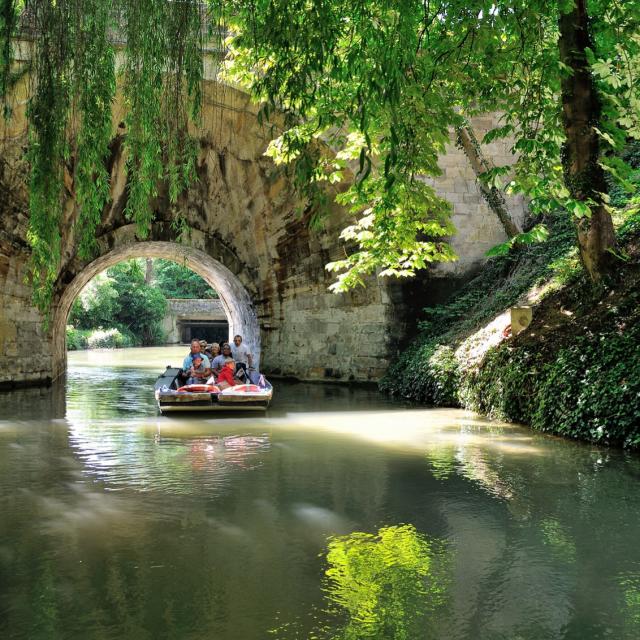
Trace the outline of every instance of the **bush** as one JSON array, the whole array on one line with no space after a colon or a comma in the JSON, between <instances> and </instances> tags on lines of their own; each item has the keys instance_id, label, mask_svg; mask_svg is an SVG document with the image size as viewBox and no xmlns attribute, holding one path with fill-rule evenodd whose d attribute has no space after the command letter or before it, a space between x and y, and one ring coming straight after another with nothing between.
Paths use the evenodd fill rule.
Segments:
<instances>
[{"instance_id":1,"label":"bush","mask_svg":"<svg viewBox=\"0 0 640 640\"><path fill-rule=\"evenodd\" d=\"M87 348L87 339L89 331L78 329L71 325L66 325L66 341L68 350L81 350Z\"/></svg>"},{"instance_id":2,"label":"bush","mask_svg":"<svg viewBox=\"0 0 640 640\"><path fill-rule=\"evenodd\" d=\"M87 338L87 346L89 349L110 348L120 348L130 346L132 346L128 337L123 335L117 328L112 328L105 330L100 329L92 331Z\"/></svg>"},{"instance_id":3,"label":"bush","mask_svg":"<svg viewBox=\"0 0 640 640\"><path fill-rule=\"evenodd\" d=\"M564 436L604 444L615 444L634 448L640 446L640 327L636 326L622 333L614 331L602 334L596 339L585 335L572 337L564 348L547 350L543 353L533 354L504 343L489 353L478 371L466 376L461 386L460 398L463 405L493 417L525 423L536 429Z\"/></svg>"},{"instance_id":4,"label":"bush","mask_svg":"<svg viewBox=\"0 0 640 640\"><path fill-rule=\"evenodd\" d=\"M384 391L429 404L444 406L462 406L493 417L527 424L538 430L599 443L640 449L640 270L631 261L621 272L614 289L604 290L595 295L584 277L578 277L574 265L572 241L565 239L555 244L528 248L516 259L509 257L490 262L479 276L445 304L425 311L421 334L390 368L380 385ZM553 284L555 289L540 305L531 332L506 341L467 361L469 349L457 349L479 339L475 332L506 308L516 303L523 292L540 283ZM635 246L640 235L640 216L632 210L618 232L622 248ZM573 309L568 315L557 313L560 309Z\"/></svg>"},{"instance_id":5,"label":"bush","mask_svg":"<svg viewBox=\"0 0 640 640\"><path fill-rule=\"evenodd\" d=\"M395 376L386 376L380 385L381 389L390 393L400 395L422 402L443 406L457 406L457 390L460 376L459 367L453 349L449 346L442 345L429 342L419 347L413 357L407 359L408 364L405 369L395 367Z\"/></svg>"}]
</instances>

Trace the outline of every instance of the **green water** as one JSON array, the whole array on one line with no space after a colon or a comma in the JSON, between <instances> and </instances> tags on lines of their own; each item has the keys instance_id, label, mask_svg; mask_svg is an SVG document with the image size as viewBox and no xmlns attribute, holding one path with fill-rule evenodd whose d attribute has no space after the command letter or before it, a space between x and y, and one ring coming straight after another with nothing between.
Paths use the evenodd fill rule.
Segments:
<instances>
[{"instance_id":1,"label":"green water","mask_svg":"<svg viewBox=\"0 0 640 640\"><path fill-rule=\"evenodd\" d=\"M545 437L516 426L486 421L464 411L416 408L388 400L369 388L276 383L273 406L266 415L162 417L156 411L151 388L159 370L182 359L183 347L70 354L67 386L0 394L0 638L179 639L245 640L271 638L310 638L320 616L339 629L340 615L325 614L327 601L323 586L327 537L407 523L447 552L447 582L441 605L431 611L416 638L476 639L640 638L640 459L636 456Z\"/></svg>"}]
</instances>

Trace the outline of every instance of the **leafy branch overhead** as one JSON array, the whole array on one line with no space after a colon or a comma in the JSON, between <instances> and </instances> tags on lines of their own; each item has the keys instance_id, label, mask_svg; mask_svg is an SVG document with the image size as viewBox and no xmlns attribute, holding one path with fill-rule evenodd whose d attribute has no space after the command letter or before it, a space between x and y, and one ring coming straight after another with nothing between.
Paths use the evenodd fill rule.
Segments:
<instances>
[{"instance_id":1,"label":"leafy branch overhead","mask_svg":"<svg viewBox=\"0 0 640 640\"><path fill-rule=\"evenodd\" d=\"M225 58L225 78L249 89L262 104L261 117L266 123L277 111L285 130L269 145L268 154L290 168L295 181L317 202L331 193L325 186L336 185L339 202L350 208L352 219L344 233L345 256L327 266L338 275L333 289L344 290L363 282L368 273L409 277L432 262L455 259L447 240L453 233L450 205L436 193L429 180L440 174L438 159L457 132L478 177L485 197L510 236L518 237L518 228L510 226L503 194L524 194L536 216L561 207L574 220L582 263L594 282L604 278L615 253L607 186L631 190L630 170L618 153L627 139L640 137L640 0L506 0L502 1L432 0L227 0L169 2L161 0L0 0L0 90L9 119L16 82L27 72L29 84L30 239L37 301L45 309L52 295L60 263L64 192L71 190L80 209L74 224L80 255L90 257L95 249L95 233L110 192L107 161L116 123L111 110L119 86L127 109L124 122L129 191L127 213L143 238L153 218L152 201L163 183L172 202L195 178L196 142L188 131L198 131L207 44ZM491 167L483 158L480 145L502 138L511 139L517 159L511 168ZM468 125L476 114L501 113L501 124L478 143ZM15 52L26 28L31 44L28 64ZM116 56L114 40L124 42L122 56Z\"/></svg>"},{"instance_id":2,"label":"leafy branch overhead","mask_svg":"<svg viewBox=\"0 0 640 640\"><path fill-rule=\"evenodd\" d=\"M503 114L500 126L486 134L484 143L508 137L518 158L513 167L486 167L479 152L470 156L491 208L500 218L509 236L518 235L504 209L502 192L526 195L533 213L541 215L563 207L576 223L583 264L595 282L604 275L614 242L606 192L600 172L608 172L618 184L624 182L629 170L615 155L628 137L638 137L640 3L596 0L470 2L459 0L445 2L313 0L306 2L263 0L249 4L236 0L231 11L233 28L228 69L231 78L246 85L273 110L285 110L291 127L278 140L273 155L284 162L299 161L318 137L338 151L338 162L304 162L303 184L323 180L338 182L350 168L357 177L344 199L354 206L347 257L328 266L341 274L334 288L341 290L360 282L363 275L376 271L410 276L428 261L452 258L420 226L439 226L440 235L446 235L447 205L427 186L417 186L423 177L439 175L438 158L453 131L461 132L474 115L496 112ZM580 139L586 146L585 167L570 160ZM586 98L587 122L578 108L581 96ZM406 196L415 190L423 194L421 203ZM350 162L339 161L345 149ZM520 235L518 243L531 238ZM361 143L353 150L354 138Z\"/></svg>"}]
</instances>

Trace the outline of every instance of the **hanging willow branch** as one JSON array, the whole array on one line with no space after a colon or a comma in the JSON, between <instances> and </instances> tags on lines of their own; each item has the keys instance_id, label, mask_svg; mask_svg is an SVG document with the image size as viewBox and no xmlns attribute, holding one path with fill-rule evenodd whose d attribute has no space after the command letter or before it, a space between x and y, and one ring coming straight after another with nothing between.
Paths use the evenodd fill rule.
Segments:
<instances>
[{"instance_id":1,"label":"hanging willow branch","mask_svg":"<svg viewBox=\"0 0 640 640\"><path fill-rule=\"evenodd\" d=\"M0 0L0 101L8 105L13 59L13 39L19 35L21 23L27 21L34 35L31 45L31 86L27 112L29 146L27 156L31 170L29 194L30 220L28 239L32 249L31 277L37 305L46 312L50 304L61 261L62 212L70 192L79 210L74 223L79 256L89 260L96 252L95 234L110 194L107 160L113 131L112 108L116 92L116 76L120 74L126 110L125 152L127 160L128 186L127 217L136 224L139 237L146 237L153 219L153 201L164 183L172 204L195 177L196 142L188 129L200 123L205 39L221 39L220 28L208 34L205 26L213 15L216 25L224 12L214 0L207 5L193 0ZM124 41L124 61L118 70L113 40Z\"/></svg>"}]
</instances>

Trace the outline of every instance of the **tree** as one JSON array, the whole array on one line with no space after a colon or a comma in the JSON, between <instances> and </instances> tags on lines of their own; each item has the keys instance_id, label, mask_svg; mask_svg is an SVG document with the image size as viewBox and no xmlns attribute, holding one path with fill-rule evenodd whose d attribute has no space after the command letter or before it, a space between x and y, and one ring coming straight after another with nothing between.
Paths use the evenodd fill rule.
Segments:
<instances>
[{"instance_id":1,"label":"tree","mask_svg":"<svg viewBox=\"0 0 640 640\"><path fill-rule=\"evenodd\" d=\"M620 166L610 160L627 134L638 137L637 114L630 106L639 104L640 86L637 81L640 9L639 2L512 0L496 2L451 0L443 3L381 0L354 3L343 0L314 0L307 2L272 0L249 4L236 0L233 12L237 34L231 43L233 77L245 81L267 105L266 114L278 108L285 110L288 127L271 148L278 162L299 162L303 181L341 180L349 160L358 162L355 182L341 201L351 203L356 220L344 235L352 244L350 256L329 266L341 273L336 288L349 288L364 274L381 268L383 274L410 275L430 260L451 257L424 241L424 220L436 221L444 231L447 205L420 184L419 175L438 175L437 158L451 128L461 132L471 115L495 111L503 112L503 124L484 138L512 137L518 157L506 189L529 196L534 214L562 206L575 220L581 259L592 280L599 281L610 267L614 239L603 171L624 180ZM477 172L490 194L511 169L485 168L477 157ZM335 162L317 153L313 141L319 136L340 149ZM624 76L625 91L604 82L603 67L614 80Z\"/></svg>"},{"instance_id":2,"label":"tree","mask_svg":"<svg viewBox=\"0 0 640 640\"><path fill-rule=\"evenodd\" d=\"M166 312L166 298L156 286L145 282L146 264L145 260L131 260L116 264L94 278L83 290L73 304L69 319L72 324L81 329L118 328L131 335L143 345L157 344L162 337L161 322Z\"/></svg>"},{"instance_id":3,"label":"tree","mask_svg":"<svg viewBox=\"0 0 640 640\"><path fill-rule=\"evenodd\" d=\"M125 118L129 184L127 210L143 238L154 216L150 204L163 182L173 203L195 177L196 143L188 129L198 130L206 43L221 45L222 33L230 32L227 66L231 78L249 87L263 104L262 119L278 112L284 119L285 131L270 144L269 155L288 166L297 183L317 200L324 182L352 184L338 199L351 210L353 221L344 231L347 255L328 267L339 274L335 289L342 290L362 282L366 274L409 276L431 262L456 258L445 239L453 233L449 206L422 178L439 174L438 160L453 131L465 132L473 115L499 111L503 122L480 142L508 136L520 157L511 169L486 166L479 154L469 154L493 211L506 223L499 190L527 195L535 214L563 207L575 221L581 260L595 282L611 267L614 246L603 171L623 185L627 169L614 157L627 137L639 138L640 0L445 0L437 4L424 0L209 0L204 11L201 0L30 0L0 0L0 98L10 107L12 76L27 69L33 76L29 107L30 218L29 237L37 302L45 309L52 296L61 257L62 193L70 192L79 206L75 222L81 257L89 258L95 248L95 232L109 194L107 171L115 90L115 56L110 37L116 29L127 39L121 76L127 110ZM16 68L11 46L27 7L36 35L29 67Z\"/></svg>"},{"instance_id":4,"label":"tree","mask_svg":"<svg viewBox=\"0 0 640 640\"><path fill-rule=\"evenodd\" d=\"M155 272L154 283L166 298L216 298L218 295L203 278L187 267L173 261L160 259L154 260L154 270Z\"/></svg>"}]
</instances>

